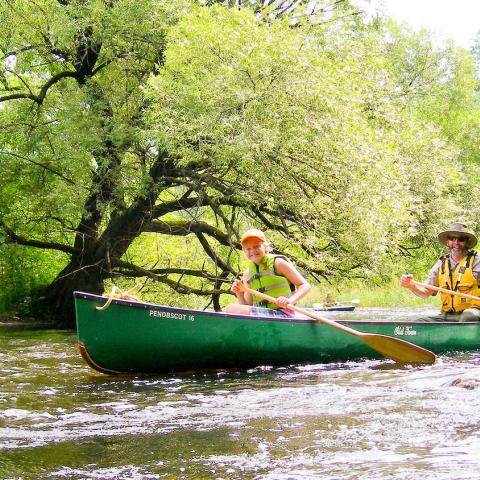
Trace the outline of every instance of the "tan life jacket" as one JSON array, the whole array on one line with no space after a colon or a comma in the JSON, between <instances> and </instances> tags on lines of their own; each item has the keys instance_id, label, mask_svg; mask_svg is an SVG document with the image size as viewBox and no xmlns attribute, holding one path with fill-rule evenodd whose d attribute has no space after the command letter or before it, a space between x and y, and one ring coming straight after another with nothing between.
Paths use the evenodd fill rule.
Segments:
<instances>
[{"instance_id":1,"label":"tan life jacket","mask_svg":"<svg viewBox=\"0 0 480 480\"><path fill-rule=\"evenodd\" d=\"M480 292L478 282L473 273L472 266L477 252L470 251L457 265L452 273L449 254L441 258L442 264L437 277L439 286L451 290L469 294L479 296ZM480 308L480 300L478 301L442 292L441 293L441 312L448 313L454 313L461 312L468 308Z\"/></svg>"}]
</instances>

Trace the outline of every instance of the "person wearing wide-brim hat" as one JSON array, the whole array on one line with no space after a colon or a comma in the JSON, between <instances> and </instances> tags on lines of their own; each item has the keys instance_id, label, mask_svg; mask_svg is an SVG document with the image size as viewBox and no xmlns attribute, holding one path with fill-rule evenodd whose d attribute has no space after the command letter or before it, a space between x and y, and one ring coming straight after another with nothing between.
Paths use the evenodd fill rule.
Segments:
<instances>
[{"instance_id":1,"label":"person wearing wide-brim hat","mask_svg":"<svg viewBox=\"0 0 480 480\"><path fill-rule=\"evenodd\" d=\"M270 253L270 245L267 240L264 232L258 229L249 229L240 237L240 244L245 257L248 262L248 267L244 272L241 280L235 280L231 288L232 293L236 295L237 302L226 306L225 312L233 314L242 314L262 316L293 316L292 311L287 308L288 303L294 305L308 293L311 287L308 282L288 259L281 255L274 255ZM276 303L270 303L253 296L242 288L242 284L256 290L266 293L270 296L275 298Z\"/></svg>"},{"instance_id":2,"label":"person wearing wide-brim hat","mask_svg":"<svg viewBox=\"0 0 480 480\"><path fill-rule=\"evenodd\" d=\"M441 244L447 247L449 253L440 257L430 271L424 284L440 287L455 292L466 293L480 297L479 281L480 277L480 257L477 252L471 249L477 245L477 237L474 232L461 222L455 222L438 234L438 239ZM480 321L480 300L468 299L452 293L441 292L441 314L433 320L462 321ZM411 274L405 274L400 277L400 284L423 299L433 295L437 292L415 283Z\"/></svg>"},{"instance_id":3,"label":"person wearing wide-brim hat","mask_svg":"<svg viewBox=\"0 0 480 480\"><path fill-rule=\"evenodd\" d=\"M465 247L468 249L475 247L478 241L476 236L474 232L468 229L464 224L460 223L453 223L447 230L443 231L438 234L438 240L444 245L448 247L448 242L450 238L456 236L465 238Z\"/></svg>"}]
</instances>

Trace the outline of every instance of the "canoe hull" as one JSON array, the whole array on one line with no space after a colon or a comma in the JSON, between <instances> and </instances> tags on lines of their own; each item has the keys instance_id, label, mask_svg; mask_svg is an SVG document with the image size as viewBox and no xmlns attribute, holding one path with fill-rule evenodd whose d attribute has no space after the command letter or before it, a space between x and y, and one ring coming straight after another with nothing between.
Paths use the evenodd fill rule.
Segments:
<instances>
[{"instance_id":1,"label":"canoe hull","mask_svg":"<svg viewBox=\"0 0 480 480\"><path fill-rule=\"evenodd\" d=\"M75 291L78 342L83 356L92 367L105 373L121 373L125 372L148 373L210 369L249 368L261 365L284 365L308 363L326 363L364 358L380 358L379 354L356 337L310 319L266 318L198 311L114 299L107 309L100 311L95 308L104 304L108 298ZM403 339L438 353L457 350L471 350L480 348L480 323L435 323L354 321L341 323L361 331L386 335Z\"/></svg>"},{"instance_id":2,"label":"canoe hull","mask_svg":"<svg viewBox=\"0 0 480 480\"><path fill-rule=\"evenodd\" d=\"M315 308L312 310L317 311L346 311L350 312L355 310L356 307L353 305L338 305L334 306L328 307Z\"/></svg>"}]
</instances>

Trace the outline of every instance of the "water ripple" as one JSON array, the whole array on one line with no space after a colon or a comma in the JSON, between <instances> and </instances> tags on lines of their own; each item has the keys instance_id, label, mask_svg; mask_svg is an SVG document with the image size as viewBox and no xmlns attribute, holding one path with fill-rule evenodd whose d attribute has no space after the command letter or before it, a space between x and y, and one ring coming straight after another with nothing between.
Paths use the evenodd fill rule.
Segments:
<instances>
[{"instance_id":1,"label":"water ripple","mask_svg":"<svg viewBox=\"0 0 480 480\"><path fill-rule=\"evenodd\" d=\"M279 479L337 478L360 479L411 479L421 475L422 479L473 480L480 469L480 394L480 352L442 356L435 366L401 368L383 360L274 368L266 366L246 371L225 371L207 374L109 377L92 373L78 355L73 334L54 332L37 333L31 336L0 335L0 478L73 478L78 479L205 478Z\"/></svg>"}]
</instances>

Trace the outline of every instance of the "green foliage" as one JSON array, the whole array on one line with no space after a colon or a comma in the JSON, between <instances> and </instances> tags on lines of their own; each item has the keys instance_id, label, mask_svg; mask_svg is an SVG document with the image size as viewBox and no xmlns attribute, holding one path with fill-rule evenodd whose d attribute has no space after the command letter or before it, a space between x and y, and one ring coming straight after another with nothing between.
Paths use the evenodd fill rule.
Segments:
<instances>
[{"instance_id":1,"label":"green foliage","mask_svg":"<svg viewBox=\"0 0 480 480\"><path fill-rule=\"evenodd\" d=\"M386 44L387 54L390 64L389 69L398 85L400 101L421 121L428 123L438 130L435 137L442 137L453 148L452 165L455 169L456 180L450 184L448 195L456 204L456 208L445 211L440 220L442 227L452 220L460 218L477 230L480 226L478 221L480 200L479 179L477 168L480 158L478 149L480 125L480 106L479 102L477 72L473 55L449 42L442 44L435 44L428 31L414 32L405 25L400 26L390 22L388 26L389 40ZM434 223L430 213L424 223Z\"/></svg>"},{"instance_id":2,"label":"green foliage","mask_svg":"<svg viewBox=\"0 0 480 480\"><path fill-rule=\"evenodd\" d=\"M197 2L185 0L57 1L53 0L0 2L0 51L3 55L0 74L0 230L3 240L30 246L25 251L2 243L0 263L7 277L16 277L4 303L50 280L65 267L72 278L110 278L128 288L140 277L146 285L142 292L157 302L204 305L210 300L182 296L190 289L201 295L215 288L213 277L232 278L242 267L241 255L233 248L239 230L253 226L264 228L278 250L297 259L301 267L337 285L352 277L378 283L407 270L422 276L438 254L435 233L451 220L463 219L480 228L478 179L472 168L478 163L478 98L473 56L450 45L435 47L426 32L415 34L395 24L365 23L348 2L321 3L317 17L303 14L312 4L303 4L294 12L280 14L279 3L251 2L249 7L227 8L228 2ZM21 256L24 268L17 269L6 255ZM43 253L34 253L33 247L44 248ZM41 265L39 273L31 265Z\"/></svg>"},{"instance_id":3,"label":"green foliage","mask_svg":"<svg viewBox=\"0 0 480 480\"><path fill-rule=\"evenodd\" d=\"M29 302L27 296L33 291L39 287L49 283L53 280L58 272L65 264L67 259L65 255L57 252L43 252L37 249L21 247L11 244L0 244L0 314L8 311L12 304ZM24 309L19 308L27 312L28 308Z\"/></svg>"},{"instance_id":4,"label":"green foliage","mask_svg":"<svg viewBox=\"0 0 480 480\"><path fill-rule=\"evenodd\" d=\"M152 123L159 143L177 154L186 164L208 162L225 169L224 181L229 185L243 184L253 205L266 198L273 205L281 205L304 216L304 223L291 228L316 252L309 261L324 266L326 271L365 275L380 275L386 254L396 250L396 245L416 233L425 215L435 218L455 209L454 202L443 199L449 188L460 181L452 162L454 153L434 128L419 121L397 101L397 86L390 80L380 40L374 33L350 35L340 29L330 33L321 27L309 29L291 29L285 21L264 23L248 9L233 11L220 7L208 9L195 8L169 32L165 67L150 82L150 93L153 105ZM283 251L299 254L289 239L279 239Z\"/></svg>"}]
</instances>

